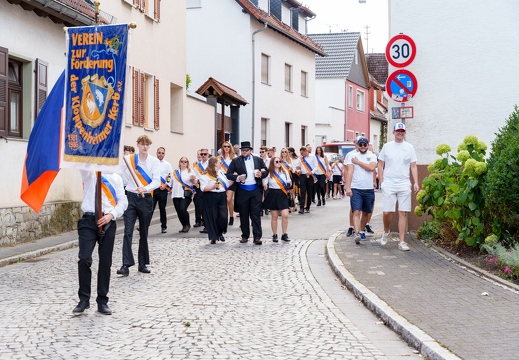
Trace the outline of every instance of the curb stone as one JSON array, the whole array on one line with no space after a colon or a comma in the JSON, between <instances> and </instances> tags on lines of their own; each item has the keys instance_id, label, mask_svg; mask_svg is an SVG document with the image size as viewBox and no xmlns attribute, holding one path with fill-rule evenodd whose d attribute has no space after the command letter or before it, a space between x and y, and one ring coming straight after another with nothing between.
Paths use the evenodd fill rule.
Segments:
<instances>
[{"instance_id":1,"label":"curb stone","mask_svg":"<svg viewBox=\"0 0 519 360\"><path fill-rule=\"evenodd\" d=\"M391 329L399 335L411 346L419 350L423 357L432 360L460 360L460 358L445 348L435 340L419 328L394 311L391 307L358 281L344 266L338 255L336 254L334 245L335 241L344 231L338 231L328 239L326 247L326 255L332 269L341 280L341 281L368 309L374 313Z\"/></svg>"}]
</instances>

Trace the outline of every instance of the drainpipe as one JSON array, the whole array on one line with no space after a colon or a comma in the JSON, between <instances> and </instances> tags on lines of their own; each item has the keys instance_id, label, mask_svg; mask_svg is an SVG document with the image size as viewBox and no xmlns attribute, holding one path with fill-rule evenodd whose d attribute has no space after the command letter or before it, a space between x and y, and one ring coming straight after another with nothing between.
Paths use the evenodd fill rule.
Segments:
<instances>
[{"instance_id":1,"label":"drainpipe","mask_svg":"<svg viewBox=\"0 0 519 360\"><path fill-rule=\"evenodd\" d=\"M254 143L255 121L255 40L254 38L256 34L260 32L265 30L267 27L267 23L264 19L264 27L261 29L255 31L252 35L252 120L251 133L252 131L251 138L251 145L254 149Z\"/></svg>"}]
</instances>

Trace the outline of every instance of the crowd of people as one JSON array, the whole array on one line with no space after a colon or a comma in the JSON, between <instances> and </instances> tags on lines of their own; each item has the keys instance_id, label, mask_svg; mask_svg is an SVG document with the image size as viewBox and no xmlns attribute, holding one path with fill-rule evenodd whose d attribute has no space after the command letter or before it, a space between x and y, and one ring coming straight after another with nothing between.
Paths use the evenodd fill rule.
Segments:
<instances>
[{"instance_id":1,"label":"crowd of people","mask_svg":"<svg viewBox=\"0 0 519 360\"><path fill-rule=\"evenodd\" d=\"M78 222L79 245L78 269L80 286L78 294L80 301L72 313L79 315L89 308L92 254L97 241L100 257L98 276L98 311L103 314L112 314L107 304L111 263L117 218L123 215L124 227L122 265L117 274L128 277L129 270L135 263L132 248L133 233L138 219L139 244L137 258L139 272L149 274L148 230L154 211L158 203L162 234L168 231L166 209L168 197L171 198L181 226L180 233L190 232L191 226L188 208L193 201L195 209L195 228L202 227L200 233L206 234L210 243L224 242L228 226L233 226L235 217L240 219L241 243L247 243L252 234L253 245L262 245L261 215L271 216L272 242L289 242L288 230L289 214L293 212L302 215L309 213L312 205L325 206L327 199L340 199L347 195L350 199L350 226L347 235L353 237L356 244L366 239L365 232L373 233L369 223L375 200L374 190L380 186L383 198L383 215L384 231L379 243L386 246L392 214L398 201L399 250L410 250L404 240L406 213L410 211L411 201L410 171L415 182L411 189L418 192L416 157L413 146L405 141L405 125L397 122L393 131L395 140L384 145L378 158L370 149L369 141L363 136L356 138L356 149L348 153L344 159L338 156L329 161L320 145L313 154L310 144L300 147L298 154L293 147L284 147L278 153L276 147L261 146L256 155L249 140L233 145L225 140L216 154L211 155L206 147L198 150L196 161L191 163L186 156L181 156L175 169L165 158L165 147L157 147L156 157L150 154L151 139L145 134L137 139L138 153L132 146L125 146L125 151L122 177L116 174L102 174L102 201L98 204L93 173L82 172L84 187L83 216ZM101 205L103 217L97 219L96 211ZM281 216L281 236L278 238L278 222Z\"/></svg>"}]
</instances>

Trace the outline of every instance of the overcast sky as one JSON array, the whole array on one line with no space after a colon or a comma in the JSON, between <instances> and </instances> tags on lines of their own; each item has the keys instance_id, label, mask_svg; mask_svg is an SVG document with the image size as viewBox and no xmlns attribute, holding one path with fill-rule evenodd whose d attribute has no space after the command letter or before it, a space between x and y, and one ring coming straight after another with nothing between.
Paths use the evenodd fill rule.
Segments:
<instances>
[{"instance_id":1,"label":"overcast sky","mask_svg":"<svg viewBox=\"0 0 519 360\"><path fill-rule=\"evenodd\" d=\"M339 32L346 29L349 32L360 32L365 51L372 52L381 53L385 52L385 48L389 39L388 30L388 4L387 0L365 0L366 2L361 4L358 0L299 0L305 5L309 7L318 17L308 22L308 30L309 34L316 33ZM368 45L366 39L366 25L369 25Z\"/></svg>"}]
</instances>

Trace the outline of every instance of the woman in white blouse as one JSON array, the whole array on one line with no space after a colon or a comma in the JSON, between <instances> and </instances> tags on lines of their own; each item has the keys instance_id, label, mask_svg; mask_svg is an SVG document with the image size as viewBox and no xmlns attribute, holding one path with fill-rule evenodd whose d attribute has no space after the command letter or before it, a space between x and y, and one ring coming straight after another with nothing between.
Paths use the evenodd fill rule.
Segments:
<instances>
[{"instance_id":1,"label":"woman in white blouse","mask_svg":"<svg viewBox=\"0 0 519 360\"><path fill-rule=\"evenodd\" d=\"M190 217L187 209L191 202L194 190L194 185L196 181L196 178L189 166L189 160L185 157L181 157L179 161L178 168L174 170L171 182L172 191L171 192L174 206L183 229L178 232L183 233L187 233L191 227L190 224Z\"/></svg>"},{"instance_id":2,"label":"woman in white blouse","mask_svg":"<svg viewBox=\"0 0 519 360\"><path fill-rule=\"evenodd\" d=\"M271 218L271 226L273 234L272 238L274 242L278 242L277 228L278 226L278 216L281 212L282 222L282 235L281 240L286 242L290 241L287 234L289 209L288 196L288 189L291 184L291 178L289 172L285 170L279 157L275 157L271 159L269 167L269 173L267 177L263 179L264 189L268 191L265 197L264 204L265 208L270 210Z\"/></svg>"},{"instance_id":3,"label":"woman in white blouse","mask_svg":"<svg viewBox=\"0 0 519 360\"><path fill-rule=\"evenodd\" d=\"M199 178L200 184L200 188L204 193L203 216L204 222L211 244L216 244L217 240L225 241L223 234L227 233L228 219L227 197L226 192L229 187L229 182L224 172L221 168L221 162L219 157L211 157L206 168L206 173Z\"/></svg>"}]
</instances>

